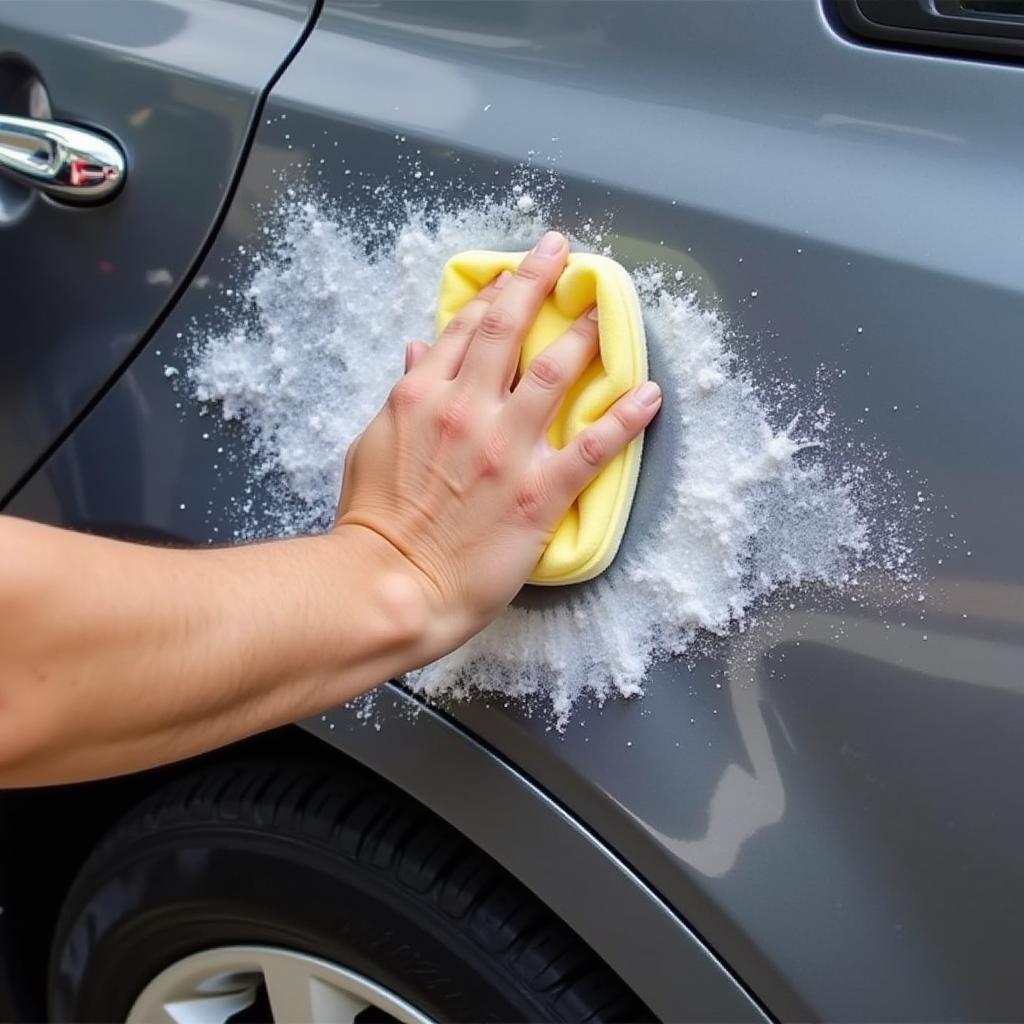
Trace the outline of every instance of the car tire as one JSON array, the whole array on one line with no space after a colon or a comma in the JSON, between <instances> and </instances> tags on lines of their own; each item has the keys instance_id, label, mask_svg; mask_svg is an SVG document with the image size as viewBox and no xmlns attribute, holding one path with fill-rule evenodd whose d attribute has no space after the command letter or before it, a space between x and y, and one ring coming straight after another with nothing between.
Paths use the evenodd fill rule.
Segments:
<instances>
[{"instance_id":1,"label":"car tire","mask_svg":"<svg viewBox=\"0 0 1024 1024\"><path fill-rule=\"evenodd\" d=\"M66 898L54 939L49 989L51 1016L58 1021L125 1021L141 991L163 971L200 951L241 946L290 950L339 964L393 993L436 1021L614 1021L650 1019L650 1014L607 965L533 895L460 834L402 792L356 766L247 764L221 765L171 783L130 812L99 845L79 873Z\"/></svg>"}]
</instances>

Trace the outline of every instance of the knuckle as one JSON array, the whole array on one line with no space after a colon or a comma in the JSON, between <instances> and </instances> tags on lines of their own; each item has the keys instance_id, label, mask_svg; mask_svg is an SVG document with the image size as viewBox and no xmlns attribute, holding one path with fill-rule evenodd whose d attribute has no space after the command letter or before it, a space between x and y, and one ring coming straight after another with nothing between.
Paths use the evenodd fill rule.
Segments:
<instances>
[{"instance_id":1,"label":"knuckle","mask_svg":"<svg viewBox=\"0 0 1024 1024\"><path fill-rule=\"evenodd\" d=\"M505 467L508 449L508 440L503 434L497 433L489 437L477 454L477 467L480 474L485 477L494 477L500 475Z\"/></svg>"},{"instance_id":2,"label":"knuckle","mask_svg":"<svg viewBox=\"0 0 1024 1024\"><path fill-rule=\"evenodd\" d=\"M529 375L533 382L545 390L557 390L566 383L566 374L560 363L552 356L543 353L534 358L529 367Z\"/></svg>"},{"instance_id":3,"label":"knuckle","mask_svg":"<svg viewBox=\"0 0 1024 1024\"><path fill-rule=\"evenodd\" d=\"M491 309L486 313L481 322L479 333L484 340L494 342L503 342L511 336L515 328L514 318L506 311L498 309Z\"/></svg>"},{"instance_id":4,"label":"knuckle","mask_svg":"<svg viewBox=\"0 0 1024 1024\"><path fill-rule=\"evenodd\" d=\"M442 436L452 439L464 436L469 429L470 409L463 399L450 399L441 405L437 414L437 425Z\"/></svg>"},{"instance_id":5,"label":"knuckle","mask_svg":"<svg viewBox=\"0 0 1024 1024\"><path fill-rule=\"evenodd\" d=\"M630 431L633 427L633 418L630 413L622 403L616 403L610 410L610 415L624 431Z\"/></svg>"},{"instance_id":6,"label":"knuckle","mask_svg":"<svg viewBox=\"0 0 1024 1024\"><path fill-rule=\"evenodd\" d=\"M445 328L444 333L451 336L457 336L469 333L472 329L472 323L466 315L462 314L458 314L451 319Z\"/></svg>"},{"instance_id":7,"label":"knuckle","mask_svg":"<svg viewBox=\"0 0 1024 1024\"><path fill-rule=\"evenodd\" d=\"M544 269L536 263L528 260L519 266L515 272L515 277L520 281L532 284L542 280L545 276Z\"/></svg>"},{"instance_id":8,"label":"knuckle","mask_svg":"<svg viewBox=\"0 0 1024 1024\"><path fill-rule=\"evenodd\" d=\"M541 519L546 501L546 493L543 484L539 479L533 478L521 482L514 492L514 507L515 513L519 518L532 523Z\"/></svg>"},{"instance_id":9,"label":"knuckle","mask_svg":"<svg viewBox=\"0 0 1024 1024\"><path fill-rule=\"evenodd\" d=\"M597 332L597 322L589 318L576 319L568 328L568 332L588 342L596 336Z\"/></svg>"},{"instance_id":10,"label":"knuckle","mask_svg":"<svg viewBox=\"0 0 1024 1024\"><path fill-rule=\"evenodd\" d=\"M598 467L603 464L607 450L607 446L601 437L591 431L585 431L579 435L577 444L580 460L589 467Z\"/></svg>"},{"instance_id":11,"label":"knuckle","mask_svg":"<svg viewBox=\"0 0 1024 1024\"><path fill-rule=\"evenodd\" d=\"M423 397L422 389L418 383L413 381L411 377L405 376L394 386L389 394L387 402L389 409L394 413L398 414L407 413L419 405Z\"/></svg>"}]
</instances>

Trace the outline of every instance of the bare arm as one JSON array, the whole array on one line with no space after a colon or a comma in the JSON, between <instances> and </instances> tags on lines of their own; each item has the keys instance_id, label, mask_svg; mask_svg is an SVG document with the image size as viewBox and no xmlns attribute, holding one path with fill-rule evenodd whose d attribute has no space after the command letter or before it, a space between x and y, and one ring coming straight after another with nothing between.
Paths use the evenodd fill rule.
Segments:
<instances>
[{"instance_id":1,"label":"bare arm","mask_svg":"<svg viewBox=\"0 0 1024 1024\"><path fill-rule=\"evenodd\" d=\"M545 431L567 389L596 353L596 322L585 316L510 390L523 336L563 268L568 249L561 236L548 237L550 251L535 250L512 278L494 283L464 309L433 347L414 342L407 351L407 371L385 406L349 451L335 529L327 535L218 550L174 550L117 542L0 517L0 785L33 785L128 772L188 756L331 707L455 648L505 608L530 573L557 522L583 486L655 416L661 397L653 384L627 396L571 445L555 453L544 442Z\"/></svg>"},{"instance_id":2,"label":"bare arm","mask_svg":"<svg viewBox=\"0 0 1024 1024\"><path fill-rule=\"evenodd\" d=\"M382 539L353 526L328 535L221 550L171 550L106 540L11 519L0 520L0 651L0 782L9 785L33 784L131 771L197 753L342 702L428 657L426 606L414 580Z\"/></svg>"}]
</instances>

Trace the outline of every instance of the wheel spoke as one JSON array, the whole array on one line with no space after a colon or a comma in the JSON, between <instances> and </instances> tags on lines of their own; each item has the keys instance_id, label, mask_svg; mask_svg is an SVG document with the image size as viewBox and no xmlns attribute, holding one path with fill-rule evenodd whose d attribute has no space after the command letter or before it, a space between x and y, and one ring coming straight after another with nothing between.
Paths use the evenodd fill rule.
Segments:
<instances>
[{"instance_id":1,"label":"wheel spoke","mask_svg":"<svg viewBox=\"0 0 1024 1024\"><path fill-rule=\"evenodd\" d=\"M166 985L148 986L136 1001L127 1017L128 1024L225 1024L231 1017L250 1006L254 1002L260 982L260 973L249 970L209 973L201 971L197 973L172 967L170 976Z\"/></svg>"},{"instance_id":2,"label":"wheel spoke","mask_svg":"<svg viewBox=\"0 0 1024 1024\"><path fill-rule=\"evenodd\" d=\"M313 980L314 1021L318 1024L327 1024L334 1021L340 1024L353 1024L357 1015L371 1005L367 1000L318 979Z\"/></svg>"},{"instance_id":3,"label":"wheel spoke","mask_svg":"<svg viewBox=\"0 0 1024 1024\"><path fill-rule=\"evenodd\" d=\"M307 964L297 960L275 959L263 963L264 981L275 1024L352 1024L356 1016L370 1005L366 1000L338 988L313 976Z\"/></svg>"},{"instance_id":4,"label":"wheel spoke","mask_svg":"<svg viewBox=\"0 0 1024 1024\"><path fill-rule=\"evenodd\" d=\"M200 996L166 1003L162 1006L163 1018L158 1024L224 1024L235 1014L252 1004L256 993L255 986L244 991L217 995Z\"/></svg>"},{"instance_id":5,"label":"wheel spoke","mask_svg":"<svg viewBox=\"0 0 1024 1024\"><path fill-rule=\"evenodd\" d=\"M367 977L342 966L302 952L280 948L253 946L224 946L192 954L166 968L141 991L128 1015L128 1024L224 1024L250 1007L247 1017L263 1020L268 1012L275 1024L353 1024L362 1012L372 1007L388 1018L406 1024L432 1024L431 1019L401 997Z\"/></svg>"}]
</instances>

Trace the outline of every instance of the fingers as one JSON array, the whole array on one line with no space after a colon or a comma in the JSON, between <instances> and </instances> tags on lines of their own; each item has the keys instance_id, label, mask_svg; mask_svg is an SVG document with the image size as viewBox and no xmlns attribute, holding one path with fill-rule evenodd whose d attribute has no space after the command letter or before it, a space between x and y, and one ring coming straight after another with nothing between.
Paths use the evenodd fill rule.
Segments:
<instances>
[{"instance_id":1,"label":"fingers","mask_svg":"<svg viewBox=\"0 0 1024 1024\"><path fill-rule=\"evenodd\" d=\"M512 422L529 426L529 442L535 444L536 436L547 429L557 412L566 394L598 352L598 330L597 309L594 307L574 322L568 330L534 358L514 390L506 411Z\"/></svg>"},{"instance_id":2,"label":"fingers","mask_svg":"<svg viewBox=\"0 0 1024 1024\"><path fill-rule=\"evenodd\" d=\"M485 388L493 392L507 388L513 377L519 357L522 341L564 268L568 254L568 244L564 236L556 232L548 232L525 258L482 318L466 352L459 378L472 387Z\"/></svg>"},{"instance_id":3,"label":"fingers","mask_svg":"<svg viewBox=\"0 0 1024 1024\"><path fill-rule=\"evenodd\" d=\"M512 276L509 271L503 271L451 319L436 341L416 364L424 371L449 380L454 379L461 367L468 347L473 336L490 307Z\"/></svg>"},{"instance_id":4,"label":"fingers","mask_svg":"<svg viewBox=\"0 0 1024 1024\"><path fill-rule=\"evenodd\" d=\"M406 347L405 354L405 364L404 368L406 373L410 372L430 350L430 346L425 342L419 340L409 341Z\"/></svg>"},{"instance_id":5,"label":"fingers","mask_svg":"<svg viewBox=\"0 0 1024 1024\"><path fill-rule=\"evenodd\" d=\"M595 423L582 432L570 443L547 459L541 471L544 478L544 491L558 508L557 514L561 513L611 460L650 423L660 407L662 398L660 388L653 382L649 381L621 398Z\"/></svg>"}]
</instances>

